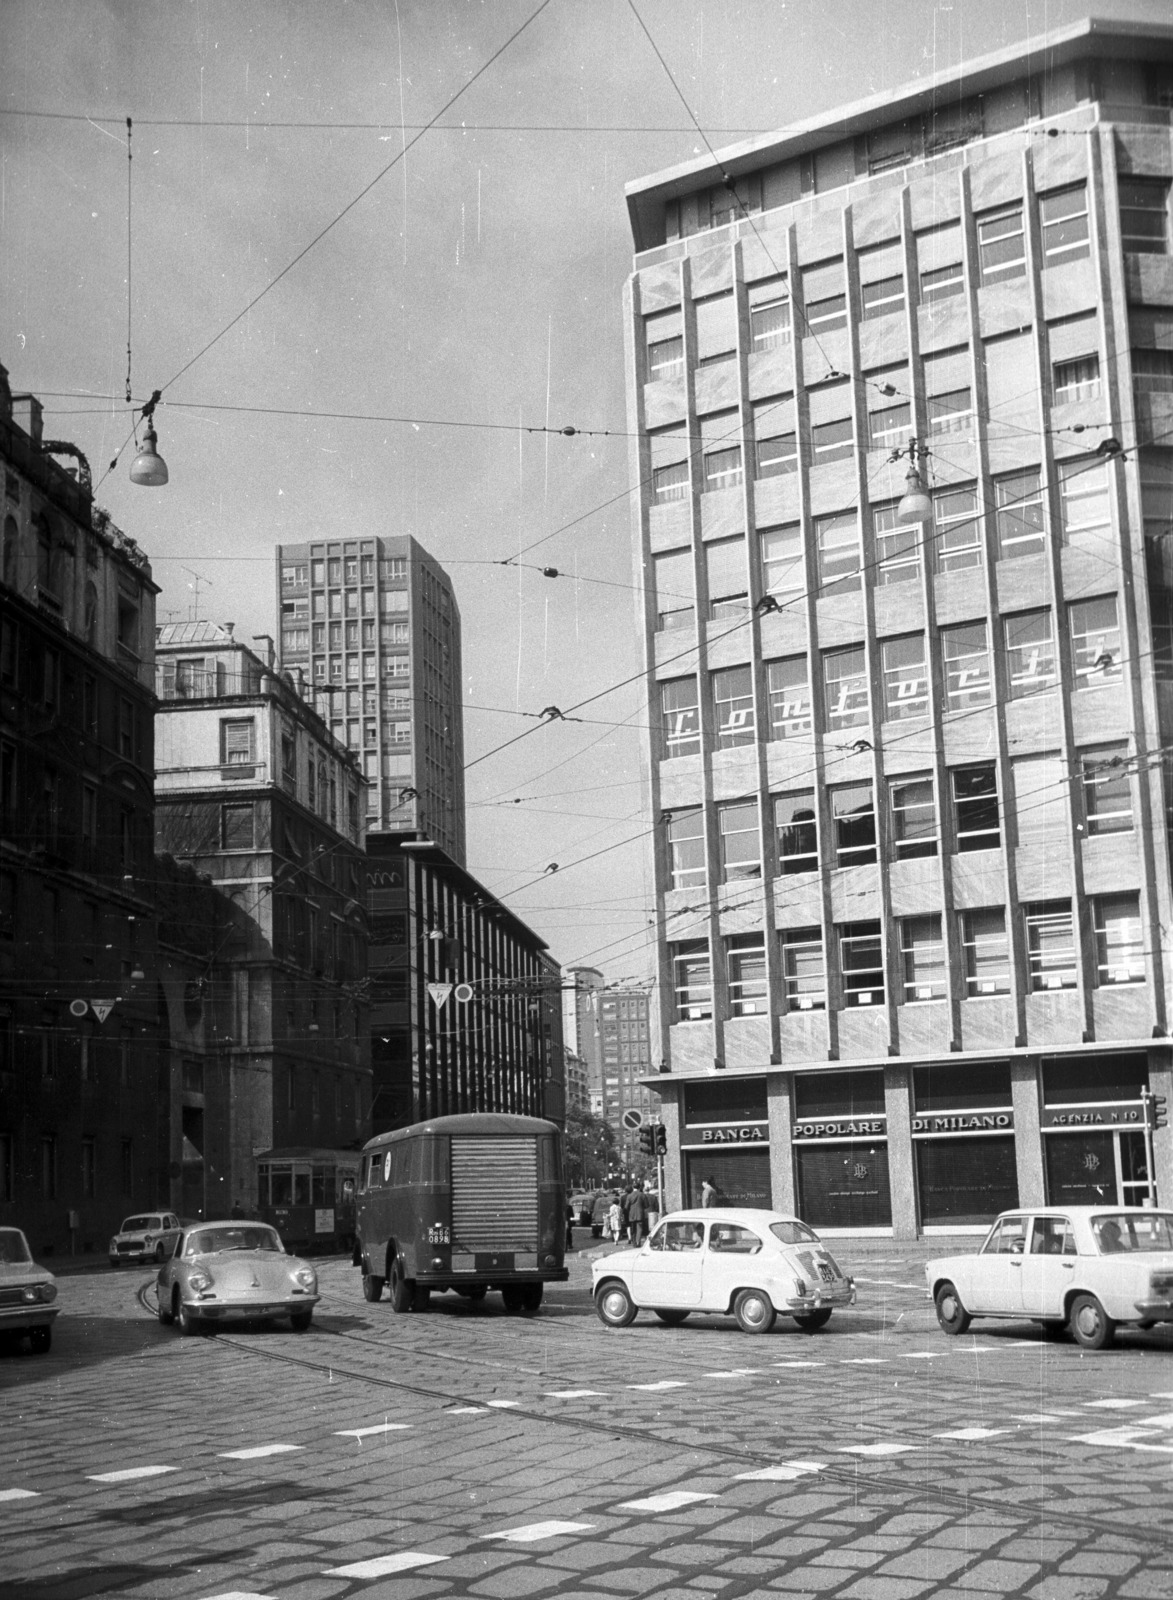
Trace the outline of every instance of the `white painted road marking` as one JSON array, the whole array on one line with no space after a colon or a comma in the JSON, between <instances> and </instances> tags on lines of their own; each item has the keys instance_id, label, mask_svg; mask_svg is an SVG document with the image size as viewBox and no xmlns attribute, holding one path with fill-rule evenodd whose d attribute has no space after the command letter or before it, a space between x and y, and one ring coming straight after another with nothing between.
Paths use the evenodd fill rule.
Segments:
<instances>
[{"instance_id":1,"label":"white painted road marking","mask_svg":"<svg viewBox=\"0 0 1173 1600\"><path fill-rule=\"evenodd\" d=\"M1010 1430L1002 1428L987 1428L976 1426L972 1426L957 1430L935 1434L935 1438L969 1441L980 1440L1002 1435Z\"/></svg>"},{"instance_id":2,"label":"white painted road marking","mask_svg":"<svg viewBox=\"0 0 1173 1600\"><path fill-rule=\"evenodd\" d=\"M486 1539L501 1539L519 1543L532 1543L570 1533L590 1531L594 1525L585 1523L550 1520L516 1528L479 1536Z\"/></svg>"},{"instance_id":3,"label":"white painted road marking","mask_svg":"<svg viewBox=\"0 0 1173 1600\"><path fill-rule=\"evenodd\" d=\"M1129 1409L1141 1406L1147 1402L1140 1399L1114 1398L1109 1398L1083 1403L1088 1408L1094 1408L1118 1410Z\"/></svg>"},{"instance_id":4,"label":"white painted road marking","mask_svg":"<svg viewBox=\"0 0 1173 1600\"><path fill-rule=\"evenodd\" d=\"M155 1465L124 1469L104 1473L87 1475L90 1481L109 1483L123 1482L164 1475L179 1470L171 1466Z\"/></svg>"},{"instance_id":5,"label":"white painted road marking","mask_svg":"<svg viewBox=\"0 0 1173 1600\"><path fill-rule=\"evenodd\" d=\"M1031 1423L1035 1424L1056 1423L1062 1421L1065 1416L1073 1413L1060 1412L1060 1413L1013 1414L1013 1420L1022 1423Z\"/></svg>"},{"instance_id":6,"label":"white painted road marking","mask_svg":"<svg viewBox=\"0 0 1173 1600\"><path fill-rule=\"evenodd\" d=\"M1143 1452L1173 1455L1173 1444L1156 1444L1145 1441L1143 1430L1135 1426L1122 1426L1117 1428L1100 1430L1080 1436L1072 1436L1069 1442L1134 1449Z\"/></svg>"},{"instance_id":7,"label":"white painted road marking","mask_svg":"<svg viewBox=\"0 0 1173 1600\"><path fill-rule=\"evenodd\" d=\"M800 1368L811 1368L820 1367L826 1364L825 1362L812 1360L784 1360L772 1363L772 1365L777 1367Z\"/></svg>"},{"instance_id":8,"label":"white painted road marking","mask_svg":"<svg viewBox=\"0 0 1173 1600\"><path fill-rule=\"evenodd\" d=\"M275 1600L274 1596L269 1596L250 1591L229 1591L205 1598L205 1600Z\"/></svg>"},{"instance_id":9,"label":"white painted road marking","mask_svg":"<svg viewBox=\"0 0 1173 1600\"><path fill-rule=\"evenodd\" d=\"M770 1467L736 1475L737 1481L791 1481L801 1476L824 1470L825 1464L801 1461L788 1461Z\"/></svg>"},{"instance_id":10,"label":"white painted road marking","mask_svg":"<svg viewBox=\"0 0 1173 1600\"><path fill-rule=\"evenodd\" d=\"M369 1436L385 1434L394 1431L409 1429L411 1424L389 1423L348 1430L336 1430L336 1436L353 1437L359 1440Z\"/></svg>"},{"instance_id":11,"label":"white painted road marking","mask_svg":"<svg viewBox=\"0 0 1173 1600\"><path fill-rule=\"evenodd\" d=\"M739 1378L759 1374L762 1369L730 1369L707 1372L702 1375L708 1378Z\"/></svg>"},{"instance_id":12,"label":"white painted road marking","mask_svg":"<svg viewBox=\"0 0 1173 1600\"><path fill-rule=\"evenodd\" d=\"M946 1353L942 1351L922 1352L900 1352L900 1358L905 1359L935 1359Z\"/></svg>"},{"instance_id":13,"label":"white painted road marking","mask_svg":"<svg viewBox=\"0 0 1173 1600\"><path fill-rule=\"evenodd\" d=\"M886 1364L886 1358L845 1358L840 1360L839 1364L852 1365L863 1365Z\"/></svg>"},{"instance_id":14,"label":"white painted road marking","mask_svg":"<svg viewBox=\"0 0 1173 1600\"><path fill-rule=\"evenodd\" d=\"M568 1399L590 1397L605 1397L605 1392L588 1389L572 1389L560 1391L545 1391L546 1397Z\"/></svg>"},{"instance_id":15,"label":"white painted road marking","mask_svg":"<svg viewBox=\"0 0 1173 1600\"><path fill-rule=\"evenodd\" d=\"M386 1556L373 1558L325 1571L324 1575L357 1578L375 1578L447 1560L448 1556L412 1551L403 1551Z\"/></svg>"},{"instance_id":16,"label":"white painted road marking","mask_svg":"<svg viewBox=\"0 0 1173 1600\"><path fill-rule=\"evenodd\" d=\"M671 1380L662 1380L657 1382L638 1384L631 1384L625 1385L628 1389L652 1392L663 1391L686 1387L687 1383Z\"/></svg>"},{"instance_id":17,"label":"white painted road marking","mask_svg":"<svg viewBox=\"0 0 1173 1600\"><path fill-rule=\"evenodd\" d=\"M209 1597L205 1597L205 1600L276 1600L273 1596L264 1595L250 1591L228 1591Z\"/></svg>"},{"instance_id":18,"label":"white painted road marking","mask_svg":"<svg viewBox=\"0 0 1173 1600\"><path fill-rule=\"evenodd\" d=\"M878 1442L878 1443L841 1448L837 1453L852 1453L874 1457L889 1456L916 1450L918 1446L888 1442Z\"/></svg>"},{"instance_id":19,"label":"white painted road marking","mask_svg":"<svg viewBox=\"0 0 1173 1600\"><path fill-rule=\"evenodd\" d=\"M716 1497L715 1493L706 1493L686 1491L669 1491L647 1498L619 1503L616 1509L622 1509L658 1513L674 1510L684 1506Z\"/></svg>"},{"instance_id":20,"label":"white painted road marking","mask_svg":"<svg viewBox=\"0 0 1173 1600\"><path fill-rule=\"evenodd\" d=\"M25 1489L13 1488L0 1491L0 1502L20 1500L30 1498L39 1497L37 1492Z\"/></svg>"},{"instance_id":21,"label":"white painted road marking","mask_svg":"<svg viewBox=\"0 0 1173 1600\"><path fill-rule=\"evenodd\" d=\"M510 1400L490 1400L485 1402L487 1407L501 1409L516 1408L520 1407L521 1402Z\"/></svg>"},{"instance_id":22,"label":"white painted road marking","mask_svg":"<svg viewBox=\"0 0 1173 1600\"><path fill-rule=\"evenodd\" d=\"M479 1406L464 1406L462 1407L452 1407L446 1408L446 1414L451 1415L460 1415L483 1414L486 1408Z\"/></svg>"},{"instance_id":23,"label":"white painted road marking","mask_svg":"<svg viewBox=\"0 0 1173 1600\"><path fill-rule=\"evenodd\" d=\"M252 1460L290 1452L301 1451L304 1447L291 1444L279 1443L251 1447L229 1452L220 1452L221 1459Z\"/></svg>"}]
</instances>

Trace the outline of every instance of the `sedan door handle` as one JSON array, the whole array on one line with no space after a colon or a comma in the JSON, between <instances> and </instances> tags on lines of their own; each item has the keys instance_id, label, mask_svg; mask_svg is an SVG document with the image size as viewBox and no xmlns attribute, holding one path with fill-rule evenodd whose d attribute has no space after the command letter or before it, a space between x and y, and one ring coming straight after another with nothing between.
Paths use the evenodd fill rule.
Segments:
<instances>
[{"instance_id":1,"label":"sedan door handle","mask_svg":"<svg viewBox=\"0 0 1173 1600\"><path fill-rule=\"evenodd\" d=\"M1011 1265L1018 1268L1021 1268L1022 1262L1021 1258L1011 1258Z\"/></svg>"},{"instance_id":2,"label":"sedan door handle","mask_svg":"<svg viewBox=\"0 0 1173 1600\"><path fill-rule=\"evenodd\" d=\"M1074 1269L1074 1262L1065 1261L1060 1264L1064 1270L1073 1271Z\"/></svg>"}]
</instances>

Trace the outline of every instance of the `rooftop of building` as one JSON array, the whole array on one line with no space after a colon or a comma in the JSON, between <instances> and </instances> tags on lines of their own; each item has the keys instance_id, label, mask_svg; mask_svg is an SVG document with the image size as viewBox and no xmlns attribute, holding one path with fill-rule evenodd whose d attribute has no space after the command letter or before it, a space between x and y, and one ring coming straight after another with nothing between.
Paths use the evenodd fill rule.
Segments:
<instances>
[{"instance_id":1,"label":"rooftop of building","mask_svg":"<svg viewBox=\"0 0 1173 1600\"><path fill-rule=\"evenodd\" d=\"M246 649L242 642L234 639L234 624L225 624L204 620L177 623L173 622L158 625L156 631L156 648L188 648L196 645Z\"/></svg>"},{"instance_id":2,"label":"rooftop of building","mask_svg":"<svg viewBox=\"0 0 1173 1600\"><path fill-rule=\"evenodd\" d=\"M518 940L542 952L548 952L548 944L515 913L432 840L419 833L367 833L367 854L373 866L382 860L405 855L422 863L451 887L456 894L469 901L486 915L499 918Z\"/></svg>"},{"instance_id":3,"label":"rooftop of building","mask_svg":"<svg viewBox=\"0 0 1173 1600\"><path fill-rule=\"evenodd\" d=\"M840 106L773 132L757 135L705 155L629 182L625 190L636 250L643 250L656 236L654 213L665 201L849 139L875 129L966 102L1025 77L1052 74L1081 60L1132 60L1151 66L1173 62L1173 24L1089 17L1078 22L967 61L923 79Z\"/></svg>"},{"instance_id":4,"label":"rooftop of building","mask_svg":"<svg viewBox=\"0 0 1173 1600\"><path fill-rule=\"evenodd\" d=\"M155 594L160 590L151 577L149 561L136 542L115 525L108 513L94 502L90 466L83 452L69 441L44 439L41 403L33 393L12 393L6 368L0 362L0 453L19 471L23 472L56 508L89 530L116 560L125 561ZM53 458L56 454L70 456L78 463L71 469Z\"/></svg>"}]
</instances>

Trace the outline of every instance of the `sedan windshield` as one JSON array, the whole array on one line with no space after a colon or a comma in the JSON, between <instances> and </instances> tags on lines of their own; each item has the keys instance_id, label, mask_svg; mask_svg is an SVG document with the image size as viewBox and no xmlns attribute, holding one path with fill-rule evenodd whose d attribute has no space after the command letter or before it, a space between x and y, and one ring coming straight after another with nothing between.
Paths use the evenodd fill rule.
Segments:
<instances>
[{"instance_id":1,"label":"sedan windshield","mask_svg":"<svg viewBox=\"0 0 1173 1600\"><path fill-rule=\"evenodd\" d=\"M1147 1214L1125 1213L1098 1216L1093 1219L1092 1230L1100 1254L1173 1252L1173 1213L1153 1212Z\"/></svg>"},{"instance_id":2,"label":"sedan windshield","mask_svg":"<svg viewBox=\"0 0 1173 1600\"><path fill-rule=\"evenodd\" d=\"M132 1216L125 1220L120 1231L125 1232L136 1232L149 1230L152 1226L153 1219L147 1216ZM157 1219L153 1224L157 1227Z\"/></svg>"},{"instance_id":3,"label":"sedan windshield","mask_svg":"<svg viewBox=\"0 0 1173 1600\"><path fill-rule=\"evenodd\" d=\"M205 1228L189 1236L184 1255L193 1256L235 1251L254 1251L283 1253L283 1247L276 1231L262 1226Z\"/></svg>"},{"instance_id":4,"label":"sedan windshield","mask_svg":"<svg viewBox=\"0 0 1173 1600\"><path fill-rule=\"evenodd\" d=\"M0 1264L25 1264L31 1262L31 1255L23 1235L18 1229L2 1228L0 1232Z\"/></svg>"},{"instance_id":5,"label":"sedan windshield","mask_svg":"<svg viewBox=\"0 0 1173 1600\"><path fill-rule=\"evenodd\" d=\"M783 1244L818 1243L817 1235L800 1221L794 1219L786 1221L770 1223L770 1230Z\"/></svg>"}]
</instances>

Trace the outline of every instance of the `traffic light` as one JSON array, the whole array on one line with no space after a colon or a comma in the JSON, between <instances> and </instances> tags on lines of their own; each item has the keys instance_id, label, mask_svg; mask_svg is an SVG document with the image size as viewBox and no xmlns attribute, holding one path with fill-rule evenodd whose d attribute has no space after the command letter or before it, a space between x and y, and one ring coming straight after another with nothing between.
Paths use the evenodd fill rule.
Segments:
<instances>
[{"instance_id":1,"label":"traffic light","mask_svg":"<svg viewBox=\"0 0 1173 1600\"><path fill-rule=\"evenodd\" d=\"M668 1144L667 1129L665 1125L661 1123L654 1128L654 1146L656 1155L663 1155L667 1153Z\"/></svg>"},{"instance_id":2,"label":"traffic light","mask_svg":"<svg viewBox=\"0 0 1173 1600\"><path fill-rule=\"evenodd\" d=\"M1149 1094L1148 1099L1150 1126L1154 1129L1159 1129L1167 1126L1167 1114L1166 1097L1158 1094Z\"/></svg>"},{"instance_id":3,"label":"traffic light","mask_svg":"<svg viewBox=\"0 0 1173 1600\"><path fill-rule=\"evenodd\" d=\"M653 1129L648 1126L644 1126L639 1129L639 1146L641 1154L651 1156L654 1152L655 1147Z\"/></svg>"}]
</instances>

